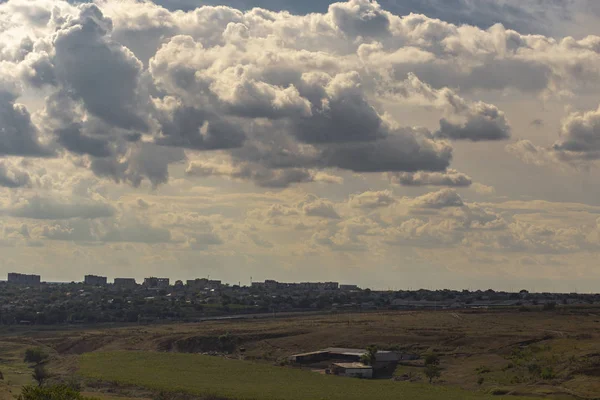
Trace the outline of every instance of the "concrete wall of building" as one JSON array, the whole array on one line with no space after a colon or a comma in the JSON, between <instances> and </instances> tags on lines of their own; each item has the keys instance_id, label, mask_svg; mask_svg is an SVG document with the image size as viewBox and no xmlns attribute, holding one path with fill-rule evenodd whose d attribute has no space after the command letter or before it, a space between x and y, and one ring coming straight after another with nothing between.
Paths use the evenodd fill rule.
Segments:
<instances>
[{"instance_id":1,"label":"concrete wall of building","mask_svg":"<svg viewBox=\"0 0 600 400\"><path fill-rule=\"evenodd\" d=\"M367 379L371 379L373 376L373 370L371 369L346 369L344 374L343 375L350 377L354 377Z\"/></svg>"}]
</instances>

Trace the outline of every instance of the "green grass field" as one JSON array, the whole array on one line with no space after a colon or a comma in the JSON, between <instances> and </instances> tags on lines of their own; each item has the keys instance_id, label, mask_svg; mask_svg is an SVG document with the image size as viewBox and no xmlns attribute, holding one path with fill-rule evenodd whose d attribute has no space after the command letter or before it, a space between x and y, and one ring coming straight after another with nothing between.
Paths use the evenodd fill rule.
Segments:
<instances>
[{"instance_id":1,"label":"green grass field","mask_svg":"<svg viewBox=\"0 0 600 400\"><path fill-rule=\"evenodd\" d=\"M450 400L501 399L501 396L487 396L442 386L396 382L389 380L363 380L322 375L313 372L215 357L190 354L147 352L96 352L82 355L80 361L80 373L85 377L145 387L149 389L162 391L183 392L199 395L211 395L240 400L362 400L366 398L374 398L380 400L402 400L439 399ZM526 399L509 396L504 397L512 399Z\"/></svg>"}]
</instances>

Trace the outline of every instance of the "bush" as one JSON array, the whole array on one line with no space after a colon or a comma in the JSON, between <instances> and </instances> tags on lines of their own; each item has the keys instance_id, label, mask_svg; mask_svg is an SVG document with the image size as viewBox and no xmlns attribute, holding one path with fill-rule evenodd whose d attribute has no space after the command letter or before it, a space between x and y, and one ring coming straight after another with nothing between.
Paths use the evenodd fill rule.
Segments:
<instances>
[{"instance_id":1,"label":"bush","mask_svg":"<svg viewBox=\"0 0 600 400\"><path fill-rule=\"evenodd\" d=\"M506 366L502 368L502 371L506 371L510 369L514 368L514 364L511 362L506 365Z\"/></svg>"},{"instance_id":2,"label":"bush","mask_svg":"<svg viewBox=\"0 0 600 400\"><path fill-rule=\"evenodd\" d=\"M438 355L433 353L432 354L428 354L425 358L425 365L434 365L436 366L440 364L440 360Z\"/></svg>"},{"instance_id":3,"label":"bush","mask_svg":"<svg viewBox=\"0 0 600 400\"><path fill-rule=\"evenodd\" d=\"M485 379L483 378L485 377L479 377L477 381L477 383L480 387L483 384Z\"/></svg>"},{"instance_id":4,"label":"bush","mask_svg":"<svg viewBox=\"0 0 600 400\"><path fill-rule=\"evenodd\" d=\"M42 363L46 361L47 360L49 356L43 349L39 348L30 348L26 350L24 358L24 362L31 363L33 363L37 365Z\"/></svg>"},{"instance_id":5,"label":"bush","mask_svg":"<svg viewBox=\"0 0 600 400\"><path fill-rule=\"evenodd\" d=\"M556 309L557 304L554 302L548 302L550 303L545 303L543 306L543 310L547 311L551 311Z\"/></svg>"},{"instance_id":6,"label":"bush","mask_svg":"<svg viewBox=\"0 0 600 400\"><path fill-rule=\"evenodd\" d=\"M369 345L366 350L366 353L361 356L360 359L361 362L366 365L372 365L376 362L376 358L378 350L377 346L373 345Z\"/></svg>"},{"instance_id":7,"label":"bush","mask_svg":"<svg viewBox=\"0 0 600 400\"><path fill-rule=\"evenodd\" d=\"M429 383L432 383L434 379L440 378L441 374L441 369L439 366L432 364L428 364L425 368L424 372L425 376L429 379Z\"/></svg>"},{"instance_id":8,"label":"bush","mask_svg":"<svg viewBox=\"0 0 600 400\"><path fill-rule=\"evenodd\" d=\"M533 375L538 376L540 375L542 371L540 366L538 364L534 363L530 364L527 366L529 373Z\"/></svg>"},{"instance_id":9,"label":"bush","mask_svg":"<svg viewBox=\"0 0 600 400\"><path fill-rule=\"evenodd\" d=\"M220 350L224 352L231 353L236 350L236 342L237 338L229 333L229 332L226 333L218 337L219 345Z\"/></svg>"},{"instance_id":10,"label":"bush","mask_svg":"<svg viewBox=\"0 0 600 400\"><path fill-rule=\"evenodd\" d=\"M64 385L57 385L53 386L42 387L30 386L24 386L17 400L84 400L84 397L77 391Z\"/></svg>"},{"instance_id":11,"label":"bush","mask_svg":"<svg viewBox=\"0 0 600 400\"><path fill-rule=\"evenodd\" d=\"M542 370L541 374L541 378L545 380L550 380L555 378L555 374L552 368L553 367L546 367Z\"/></svg>"},{"instance_id":12,"label":"bush","mask_svg":"<svg viewBox=\"0 0 600 400\"><path fill-rule=\"evenodd\" d=\"M37 365L34 369L32 376L34 379L38 384L38 386L42 386L43 384L50 376L46 369L41 365Z\"/></svg>"}]
</instances>

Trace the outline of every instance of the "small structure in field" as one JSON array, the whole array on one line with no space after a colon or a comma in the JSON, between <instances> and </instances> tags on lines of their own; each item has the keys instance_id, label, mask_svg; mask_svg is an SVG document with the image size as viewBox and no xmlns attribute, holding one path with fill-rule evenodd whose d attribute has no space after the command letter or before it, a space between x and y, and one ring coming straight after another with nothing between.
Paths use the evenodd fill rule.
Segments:
<instances>
[{"instance_id":1,"label":"small structure in field","mask_svg":"<svg viewBox=\"0 0 600 400\"><path fill-rule=\"evenodd\" d=\"M362 363L356 362L350 362L346 363L333 363L330 368L332 374L336 375L343 376L358 378L369 379L373 378L373 367Z\"/></svg>"},{"instance_id":2,"label":"small structure in field","mask_svg":"<svg viewBox=\"0 0 600 400\"><path fill-rule=\"evenodd\" d=\"M360 362L362 356L366 354L367 350L363 349L341 348L330 347L320 350L307 353L297 354L290 356L289 361L302 364L307 364L321 362L327 360L331 360L349 362ZM381 350L377 351L375 363L379 365L392 363L396 363L408 356L392 351L386 351Z\"/></svg>"},{"instance_id":3,"label":"small structure in field","mask_svg":"<svg viewBox=\"0 0 600 400\"><path fill-rule=\"evenodd\" d=\"M379 377L392 376L397 364L401 361L418 358L418 356L392 351L378 350L374 359L368 365L364 365L364 356L368 354L368 350L364 349L342 348L330 347L320 350L306 353L296 354L289 357L290 362L315 369L322 369L329 368L331 372L336 375L355 376L365 377L370 374L369 378L374 377ZM339 372L340 365L344 365L351 372L334 373L333 368L336 364ZM353 371L358 368L361 371ZM350 368L351 364L355 368ZM367 368L370 372L366 372Z\"/></svg>"}]
</instances>

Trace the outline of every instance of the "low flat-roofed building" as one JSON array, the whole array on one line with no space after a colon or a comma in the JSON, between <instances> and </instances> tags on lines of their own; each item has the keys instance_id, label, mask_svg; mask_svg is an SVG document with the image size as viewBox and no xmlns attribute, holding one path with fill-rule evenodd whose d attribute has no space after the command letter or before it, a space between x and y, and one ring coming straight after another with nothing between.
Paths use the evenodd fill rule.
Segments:
<instances>
[{"instance_id":1,"label":"low flat-roofed building","mask_svg":"<svg viewBox=\"0 0 600 400\"><path fill-rule=\"evenodd\" d=\"M332 360L352 362L360 362L362 356L368 352L364 349L342 348L331 347L316 351L292 355L289 359L291 362L302 363L314 363L326 360ZM403 358L398 352L379 350L376 355L376 364L379 365L392 363L396 363Z\"/></svg>"},{"instance_id":2,"label":"low flat-roofed building","mask_svg":"<svg viewBox=\"0 0 600 400\"><path fill-rule=\"evenodd\" d=\"M317 351L297 354L290 356L289 359L291 362L302 363L309 363L318 362L330 359L330 353L326 350L321 350Z\"/></svg>"},{"instance_id":3,"label":"low flat-roofed building","mask_svg":"<svg viewBox=\"0 0 600 400\"><path fill-rule=\"evenodd\" d=\"M333 375L338 375L343 376L360 378L367 379L371 379L373 376L373 367L364 364L359 362L351 362L349 363L333 363L330 369Z\"/></svg>"}]
</instances>

